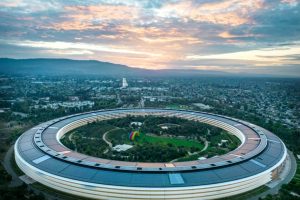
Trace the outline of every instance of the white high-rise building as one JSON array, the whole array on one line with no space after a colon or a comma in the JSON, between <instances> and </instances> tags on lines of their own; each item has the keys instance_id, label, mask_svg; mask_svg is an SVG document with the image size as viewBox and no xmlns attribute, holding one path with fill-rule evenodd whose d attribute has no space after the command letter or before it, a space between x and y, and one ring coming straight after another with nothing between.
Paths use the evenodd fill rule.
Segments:
<instances>
[{"instance_id":1,"label":"white high-rise building","mask_svg":"<svg viewBox=\"0 0 300 200\"><path fill-rule=\"evenodd\" d=\"M128 84L126 78L123 78L122 83L122 87L120 88L124 89L122 88L127 88L128 86Z\"/></svg>"}]
</instances>

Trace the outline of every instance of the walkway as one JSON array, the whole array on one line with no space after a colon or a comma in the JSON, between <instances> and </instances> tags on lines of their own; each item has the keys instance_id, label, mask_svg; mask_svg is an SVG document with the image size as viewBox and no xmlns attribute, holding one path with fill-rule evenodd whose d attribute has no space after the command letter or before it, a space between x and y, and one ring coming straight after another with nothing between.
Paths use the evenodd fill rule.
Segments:
<instances>
[{"instance_id":1,"label":"walkway","mask_svg":"<svg viewBox=\"0 0 300 200\"><path fill-rule=\"evenodd\" d=\"M204 143L205 143L205 145L201 151L190 153L192 152L188 152L188 155L191 156L202 152L206 150L207 150L209 143L206 139ZM177 158L172 160L171 159L170 163L175 162L179 159L179 158ZM184 157L179 157L182 158Z\"/></svg>"},{"instance_id":2,"label":"walkway","mask_svg":"<svg viewBox=\"0 0 300 200\"><path fill-rule=\"evenodd\" d=\"M104 133L102 137L103 141L111 148L113 147L112 143L109 141L108 141L106 137L108 133L115 130L119 129L121 128L117 127L115 128L110 130Z\"/></svg>"},{"instance_id":3,"label":"walkway","mask_svg":"<svg viewBox=\"0 0 300 200\"><path fill-rule=\"evenodd\" d=\"M206 150L207 150L209 143L206 139L205 141L205 145L204 148L199 152L202 152Z\"/></svg>"}]
</instances>

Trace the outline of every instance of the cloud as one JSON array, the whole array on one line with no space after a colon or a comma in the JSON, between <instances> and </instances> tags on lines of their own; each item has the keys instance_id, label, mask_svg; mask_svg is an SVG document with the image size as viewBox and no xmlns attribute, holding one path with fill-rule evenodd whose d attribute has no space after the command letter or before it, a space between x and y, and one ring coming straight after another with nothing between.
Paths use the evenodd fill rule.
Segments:
<instances>
[{"instance_id":1,"label":"cloud","mask_svg":"<svg viewBox=\"0 0 300 200\"><path fill-rule=\"evenodd\" d=\"M224 1L222 1L205 3L199 4L192 1L180 1L175 3L171 3L166 5L157 11L159 16L166 17L172 17L179 18L185 20L192 20L200 22L204 22L216 24L235 26L241 25L247 23L252 23L250 16L250 13L262 8L263 4L263 0L254 0L250 1L238 0L230 0Z\"/></svg>"},{"instance_id":2,"label":"cloud","mask_svg":"<svg viewBox=\"0 0 300 200\"><path fill-rule=\"evenodd\" d=\"M285 3L290 5L291 6L295 6L299 3L298 2L297 0L281 0L281 3Z\"/></svg>"},{"instance_id":3,"label":"cloud","mask_svg":"<svg viewBox=\"0 0 300 200\"><path fill-rule=\"evenodd\" d=\"M270 65L294 64L299 64L299 60L292 60L294 59L287 60L287 58L292 57L293 57L300 54L300 43L298 42L296 46L292 45L293 46L276 47L268 48L264 48L246 51L242 51L238 52L221 54L207 55L192 55L186 56L187 61L188 60L202 60L209 59L230 60L237 60L254 61L258 67L258 65L263 66Z\"/></svg>"},{"instance_id":4,"label":"cloud","mask_svg":"<svg viewBox=\"0 0 300 200\"><path fill-rule=\"evenodd\" d=\"M1 0L0 5L0 45L5 46L5 50L0 50L0 56L21 57L61 57L81 59L93 59L124 64L135 67L158 69L163 68L190 68L239 71L240 70L254 70L258 68L294 66L286 69L294 69L299 62L299 55L300 27L300 6L298 0L253 0L249 1L241 0L187 0L183 1L173 0L162 1L158 0L102 0L80 1L74 0L66 1L52 0L47 2L40 0Z\"/></svg>"},{"instance_id":5,"label":"cloud","mask_svg":"<svg viewBox=\"0 0 300 200\"><path fill-rule=\"evenodd\" d=\"M62 22L57 22L47 27L48 28L53 28L59 30L75 30L96 29L103 29L107 27L107 22L111 23L115 21L130 21L138 18L138 10L136 7L132 7L124 5L92 5L88 6L64 6L64 13L61 17Z\"/></svg>"},{"instance_id":6,"label":"cloud","mask_svg":"<svg viewBox=\"0 0 300 200\"><path fill-rule=\"evenodd\" d=\"M259 35L251 34L233 34L227 31L223 31L225 32L220 33L218 36L222 38L229 39L236 39L240 38L255 37L260 37Z\"/></svg>"},{"instance_id":7,"label":"cloud","mask_svg":"<svg viewBox=\"0 0 300 200\"><path fill-rule=\"evenodd\" d=\"M82 51L83 52L99 51L116 53L133 54L138 54L145 55L156 56L157 54L149 52L136 51L124 48L110 46L98 44L78 43L65 42L57 41L53 42L37 41L33 41L28 40L24 41L6 41L6 43L11 45L28 47L37 48L47 49L56 50L69 50L67 51L68 53L70 49L71 50L77 49ZM59 51L62 52L64 51Z\"/></svg>"},{"instance_id":8,"label":"cloud","mask_svg":"<svg viewBox=\"0 0 300 200\"><path fill-rule=\"evenodd\" d=\"M7 9L18 13L22 13L29 14L39 12L54 10L57 10L61 8L61 6L60 2L52 1L32 0L1 0L0 4L0 8L3 9Z\"/></svg>"},{"instance_id":9,"label":"cloud","mask_svg":"<svg viewBox=\"0 0 300 200\"><path fill-rule=\"evenodd\" d=\"M56 55L93 55L94 53L94 52L86 50L67 50L63 49L65 50L47 50L43 51L45 52Z\"/></svg>"},{"instance_id":10,"label":"cloud","mask_svg":"<svg viewBox=\"0 0 300 200\"><path fill-rule=\"evenodd\" d=\"M23 0L2 0L0 3L0 7L18 7L22 1Z\"/></svg>"},{"instance_id":11,"label":"cloud","mask_svg":"<svg viewBox=\"0 0 300 200\"><path fill-rule=\"evenodd\" d=\"M183 41L186 42L188 44L198 44L203 42L197 38L191 37L179 37L175 36L173 37L162 37L158 38L154 37L151 38L147 37L141 37L140 39L144 41L144 42L151 43L160 43L177 42Z\"/></svg>"}]
</instances>

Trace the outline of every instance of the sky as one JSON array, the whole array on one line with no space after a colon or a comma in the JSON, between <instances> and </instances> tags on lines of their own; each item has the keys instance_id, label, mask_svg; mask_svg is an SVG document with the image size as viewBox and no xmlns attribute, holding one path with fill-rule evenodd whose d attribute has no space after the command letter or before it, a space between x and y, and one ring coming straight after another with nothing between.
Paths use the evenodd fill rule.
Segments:
<instances>
[{"instance_id":1,"label":"sky","mask_svg":"<svg viewBox=\"0 0 300 200\"><path fill-rule=\"evenodd\" d=\"M0 57L19 58L65 58L103 61L127 65L133 67L152 69L188 69L211 70L242 73L271 74L289 76L300 76L300 0L158 0L91 0L87 1L71 0L0 0Z\"/></svg>"}]
</instances>

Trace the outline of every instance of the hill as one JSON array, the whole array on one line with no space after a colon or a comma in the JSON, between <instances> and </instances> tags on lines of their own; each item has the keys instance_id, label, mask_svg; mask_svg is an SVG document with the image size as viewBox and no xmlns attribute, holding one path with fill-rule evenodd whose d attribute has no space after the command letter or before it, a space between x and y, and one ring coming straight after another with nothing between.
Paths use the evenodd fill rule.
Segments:
<instances>
[{"instance_id":1,"label":"hill","mask_svg":"<svg viewBox=\"0 0 300 200\"><path fill-rule=\"evenodd\" d=\"M34 75L57 76L71 75L102 76L168 76L175 76L208 75L225 75L228 73L215 71L197 70L181 70L175 69L155 70L151 70L136 68L129 67L125 65L115 64L107 62L103 62L94 60L81 60L59 59L22 59L0 58L0 74L21 75Z\"/></svg>"}]
</instances>

